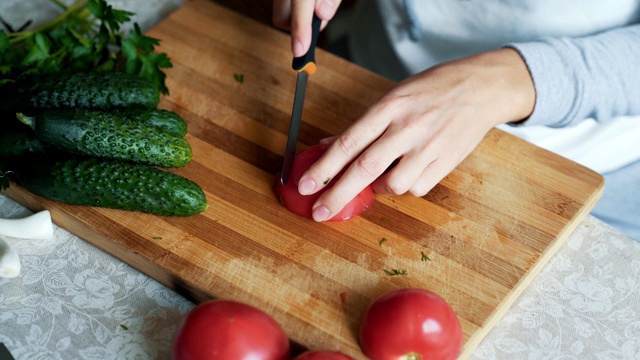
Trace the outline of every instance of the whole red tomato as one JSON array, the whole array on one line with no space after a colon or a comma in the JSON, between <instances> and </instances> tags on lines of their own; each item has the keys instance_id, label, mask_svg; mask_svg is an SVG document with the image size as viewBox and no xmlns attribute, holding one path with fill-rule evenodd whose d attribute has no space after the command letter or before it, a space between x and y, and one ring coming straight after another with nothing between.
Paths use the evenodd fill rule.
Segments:
<instances>
[{"instance_id":1,"label":"whole red tomato","mask_svg":"<svg viewBox=\"0 0 640 360\"><path fill-rule=\"evenodd\" d=\"M216 359L259 360L284 360L289 358L290 350L289 340L280 325L271 317L262 311L243 303L225 300L212 300L199 304L183 317L174 335L172 346L172 355L174 360L212 360Z\"/></svg>"},{"instance_id":2,"label":"whole red tomato","mask_svg":"<svg viewBox=\"0 0 640 360\"><path fill-rule=\"evenodd\" d=\"M295 360L353 360L353 358L342 353L338 351L320 350L311 350L303 353L292 359Z\"/></svg>"},{"instance_id":3,"label":"whole red tomato","mask_svg":"<svg viewBox=\"0 0 640 360\"><path fill-rule=\"evenodd\" d=\"M401 289L383 295L375 300L366 311L361 324L359 338L361 347L364 353L373 360L428 359L449 360L456 359L461 352L462 346L462 335L460 323L456 315L448 303L434 292L422 289Z\"/></svg>"},{"instance_id":4,"label":"whole red tomato","mask_svg":"<svg viewBox=\"0 0 640 360\"><path fill-rule=\"evenodd\" d=\"M328 145L319 144L308 147L295 157L290 176L286 186L283 186L279 180L277 183L277 191L280 196L282 204L290 211L294 213L308 218L312 218L312 206L324 191L332 187L335 182L342 176L343 172L339 173L334 179L327 179L328 182L325 187L316 193L311 195L301 195L298 191L298 184L302 176L312 164L316 162L325 152L328 148ZM339 221L346 220L361 213L369 207L374 201L375 197L371 186L368 186L359 194L337 214L328 221Z\"/></svg>"}]
</instances>

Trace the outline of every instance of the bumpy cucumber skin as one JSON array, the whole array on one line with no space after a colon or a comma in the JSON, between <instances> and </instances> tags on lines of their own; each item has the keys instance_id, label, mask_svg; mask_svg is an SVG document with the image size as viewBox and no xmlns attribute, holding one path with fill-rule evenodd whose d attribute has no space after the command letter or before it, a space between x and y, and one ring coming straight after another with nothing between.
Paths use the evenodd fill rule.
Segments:
<instances>
[{"instance_id":1,"label":"bumpy cucumber skin","mask_svg":"<svg viewBox=\"0 0 640 360\"><path fill-rule=\"evenodd\" d=\"M117 107L135 107L156 108L160 99L160 92L151 82L144 78L137 76L119 72L87 72L83 73L63 72L58 74L28 76L4 87L0 101L0 109L19 111L24 111L30 109L55 108L94 108L107 109Z\"/></svg>"},{"instance_id":2,"label":"bumpy cucumber skin","mask_svg":"<svg viewBox=\"0 0 640 360\"><path fill-rule=\"evenodd\" d=\"M202 189L194 182L181 176L154 167L108 159L88 158L71 158L60 160L46 160L32 164L19 170L18 175L19 183L30 192L50 200L77 205L102 207L141 212L165 216L190 216L204 211L207 207L206 197Z\"/></svg>"},{"instance_id":3,"label":"bumpy cucumber skin","mask_svg":"<svg viewBox=\"0 0 640 360\"><path fill-rule=\"evenodd\" d=\"M29 118L31 127L35 132L37 137L42 141L58 148L72 153L116 159L163 167L178 167L186 165L192 158L192 150L188 142L183 138L172 135L157 127L123 116L123 112L114 112L84 109L59 109L57 110L44 110ZM22 122L25 118L19 115Z\"/></svg>"},{"instance_id":4,"label":"bumpy cucumber skin","mask_svg":"<svg viewBox=\"0 0 640 360\"><path fill-rule=\"evenodd\" d=\"M156 126L173 135L179 137L184 137L187 132L187 124L184 119L174 112L161 109L139 109L128 108L124 109L114 109L109 111L117 116L129 118L150 125Z\"/></svg>"}]
</instances>

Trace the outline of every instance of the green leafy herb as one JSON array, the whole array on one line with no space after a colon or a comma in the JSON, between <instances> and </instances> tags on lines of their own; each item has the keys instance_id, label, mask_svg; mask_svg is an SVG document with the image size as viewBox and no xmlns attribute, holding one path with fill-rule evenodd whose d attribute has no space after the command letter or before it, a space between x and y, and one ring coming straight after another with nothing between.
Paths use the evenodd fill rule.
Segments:
<instances>
[{"instance_id":1,"label":"green leafy herb","mask_svg":"<svg viewBox=\"0 0 640 360\"><path fill-rule=\"evenodd\" d=\"M153 236L152 239L156 240L160 240L163 238L159 236Z\"/></svg>"},{"instance_id":2,"label":"green leafy herb","mask_svg":"<svg viewBox=\"0 0 640 360\"><path fill-rule=\"evenodd\" d=\"M382 246L383 243L389 240L385 237L384 237L379 241L379 245Z\"/></svg>"},{"instance_id":3,"label":"green leafy herb","mask_svg":"<svg viewBox=\"0 0 640 360\"><path fill-rule=\"evenodd\" d=\"M421 252L421 261L430 261L432 260L428 257L429 256L422 251Z\"/></svg>"},{"instance_id":4,"label":"green leafy herb","mask_svg":"<svg viewBox=\"0 0 640 360\"><path fill-rule=\"evenodd\" d=\"M400 270L398 269L394 269L388 270L384 269L385 274L389 276L396 276L401 275L403 276L408 275L408 271L405 269Z\"/></svg>"},{"instance_id":5,"label":"green leafy herb","mask_svg":"<svg viewBox=\"0 0 640 360\"><path fill-rule=\"evenodd\" d=\"M130 74L137 74L150 80L159 87L164 94L168 93L165 83L166 74L159 69L172 67L172 63L165 53L154 53L155 46L159 44L160 40L143 35L138 25L134 23L134 27L129 33L128 37L122 40L122 53L126 59L124 67L124 71Z\"/></svg>"},{"instance_id":6,"label":"green leafy herb","mask_svg":"<svg viewBox=\"0 0 640 360\"><path fill-rule=\"evenodd\" d=\"M165 74L162 69L171 67L172 63L165 53L154 53L155 46L159 44L159 40L142 34L137 24L126 34L120 31L122 25L129 21L133 13L115 9L104 0L77 0L67 7L58 0L49 0L62 9L63 13L49 22L35 29L8 33L0 29L0 85L13 81L28 74L44 74L55 73L67 70L82 71L121 71L141 76L153 81L162 93L167 94L168 90L165 84Z\"/></svg>"},{"instance_id":7,"label":"green leafy herb","mask_svg":"<svg viewBox=\"0 0 640 360\"><path fill-rule=\"evenodd\" d=\"M234 77L235 81L242 84L244 81L244 74L234 73Z\"/></svg>"},{"instance_id":8,"label":"green leafy herb","mask_svg":"<svg viewBox=\"0 0 640 360\"><path fill-rule=\"evenodd\" d=\"M323 183L325 185L326 185L330 182L331 178L332 177L328 177Z\"/></svg>"},{"instance_id":9,"label":"green leafy herb","mask_svg":"<svg viewBox=\"0 0 640 360\"><path fill-rule=\"evenodd\" d=\"M121 323L120 327L125 330L129 330L129 329L126 325L122 324Z\"/></svg>"}]
</instances>

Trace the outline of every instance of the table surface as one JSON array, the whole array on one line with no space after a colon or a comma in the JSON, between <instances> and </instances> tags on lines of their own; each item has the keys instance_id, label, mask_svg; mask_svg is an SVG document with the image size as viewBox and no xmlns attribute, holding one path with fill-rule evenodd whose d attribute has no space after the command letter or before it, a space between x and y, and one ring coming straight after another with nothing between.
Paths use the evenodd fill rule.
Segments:
<instances>
[{"instance_id":1,"label":"table surface","mask_svg":"<svg viewBox=\"0 0 640 360\"><path fill-rule=\"evenodd\" d=\"M178 321L194 304L135 269L61 228L54 226L54 237L46 240L6 238L21 256L22 270L20 277L9 279L0 278L0 339L17 359L82 359L86 358L115 359L169 359L170 341ZM470 359L534 358L609 358L613 359L634 358L640 351L640 289L640 245L594 217L587 216L562 247L487 336L473 354ZM30 214L30 210L0 194L0 218L20 218Z\"/></svg>"},{"instance_id":2,"label":"table surface","mask_svg":"<svg viewBox=\"0 0 640 360\"><path fill-rule=\"evenodd\" d=\"M16 359L48 358L53 359L114 358L161 359L169 357L170 341L178 321L194 304L143 274L56 225L53 239L43 240L6 238L21 256L22 274L14 279L0 279L0 343L4 343ZM640 352L640 315L636 311L640 302L640 244L589 215L578 227L562 247L489 334L472 355L471 359L530 358L632 358ZM179 0L159 0L155 11L142 10L122 1L110 1L115 7L131 9L143 17L137 20L150 25L181 5ZM19 218L30 214L30 210L0 194L0 218ZM13 0L0 5L0 12L12 10L32 15Z\"/></svg>"}]
</instances>

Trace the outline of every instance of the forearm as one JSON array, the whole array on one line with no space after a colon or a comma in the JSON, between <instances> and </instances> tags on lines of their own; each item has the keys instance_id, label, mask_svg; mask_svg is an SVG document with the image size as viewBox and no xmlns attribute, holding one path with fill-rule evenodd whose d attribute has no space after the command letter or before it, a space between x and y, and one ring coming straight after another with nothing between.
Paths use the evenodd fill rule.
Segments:
<instances>
[{"instance_id":1,"label":"forearm","mask_svg":"<svg viewBox=\"0 0 640 360\"><path fill-rule=\"evenodd\" d=\"M536 103L533 113L526 121L526 125L546 125L556 127L569 126L590 117L600 121L606 121L616 116L640 114L640 66L637 61L640 57L640 25L634 25L583 38L546 39L535 42L511 44L507 46L516 49L526 62L534 82L536 93Z\"/></svg>"}]
</instances>

